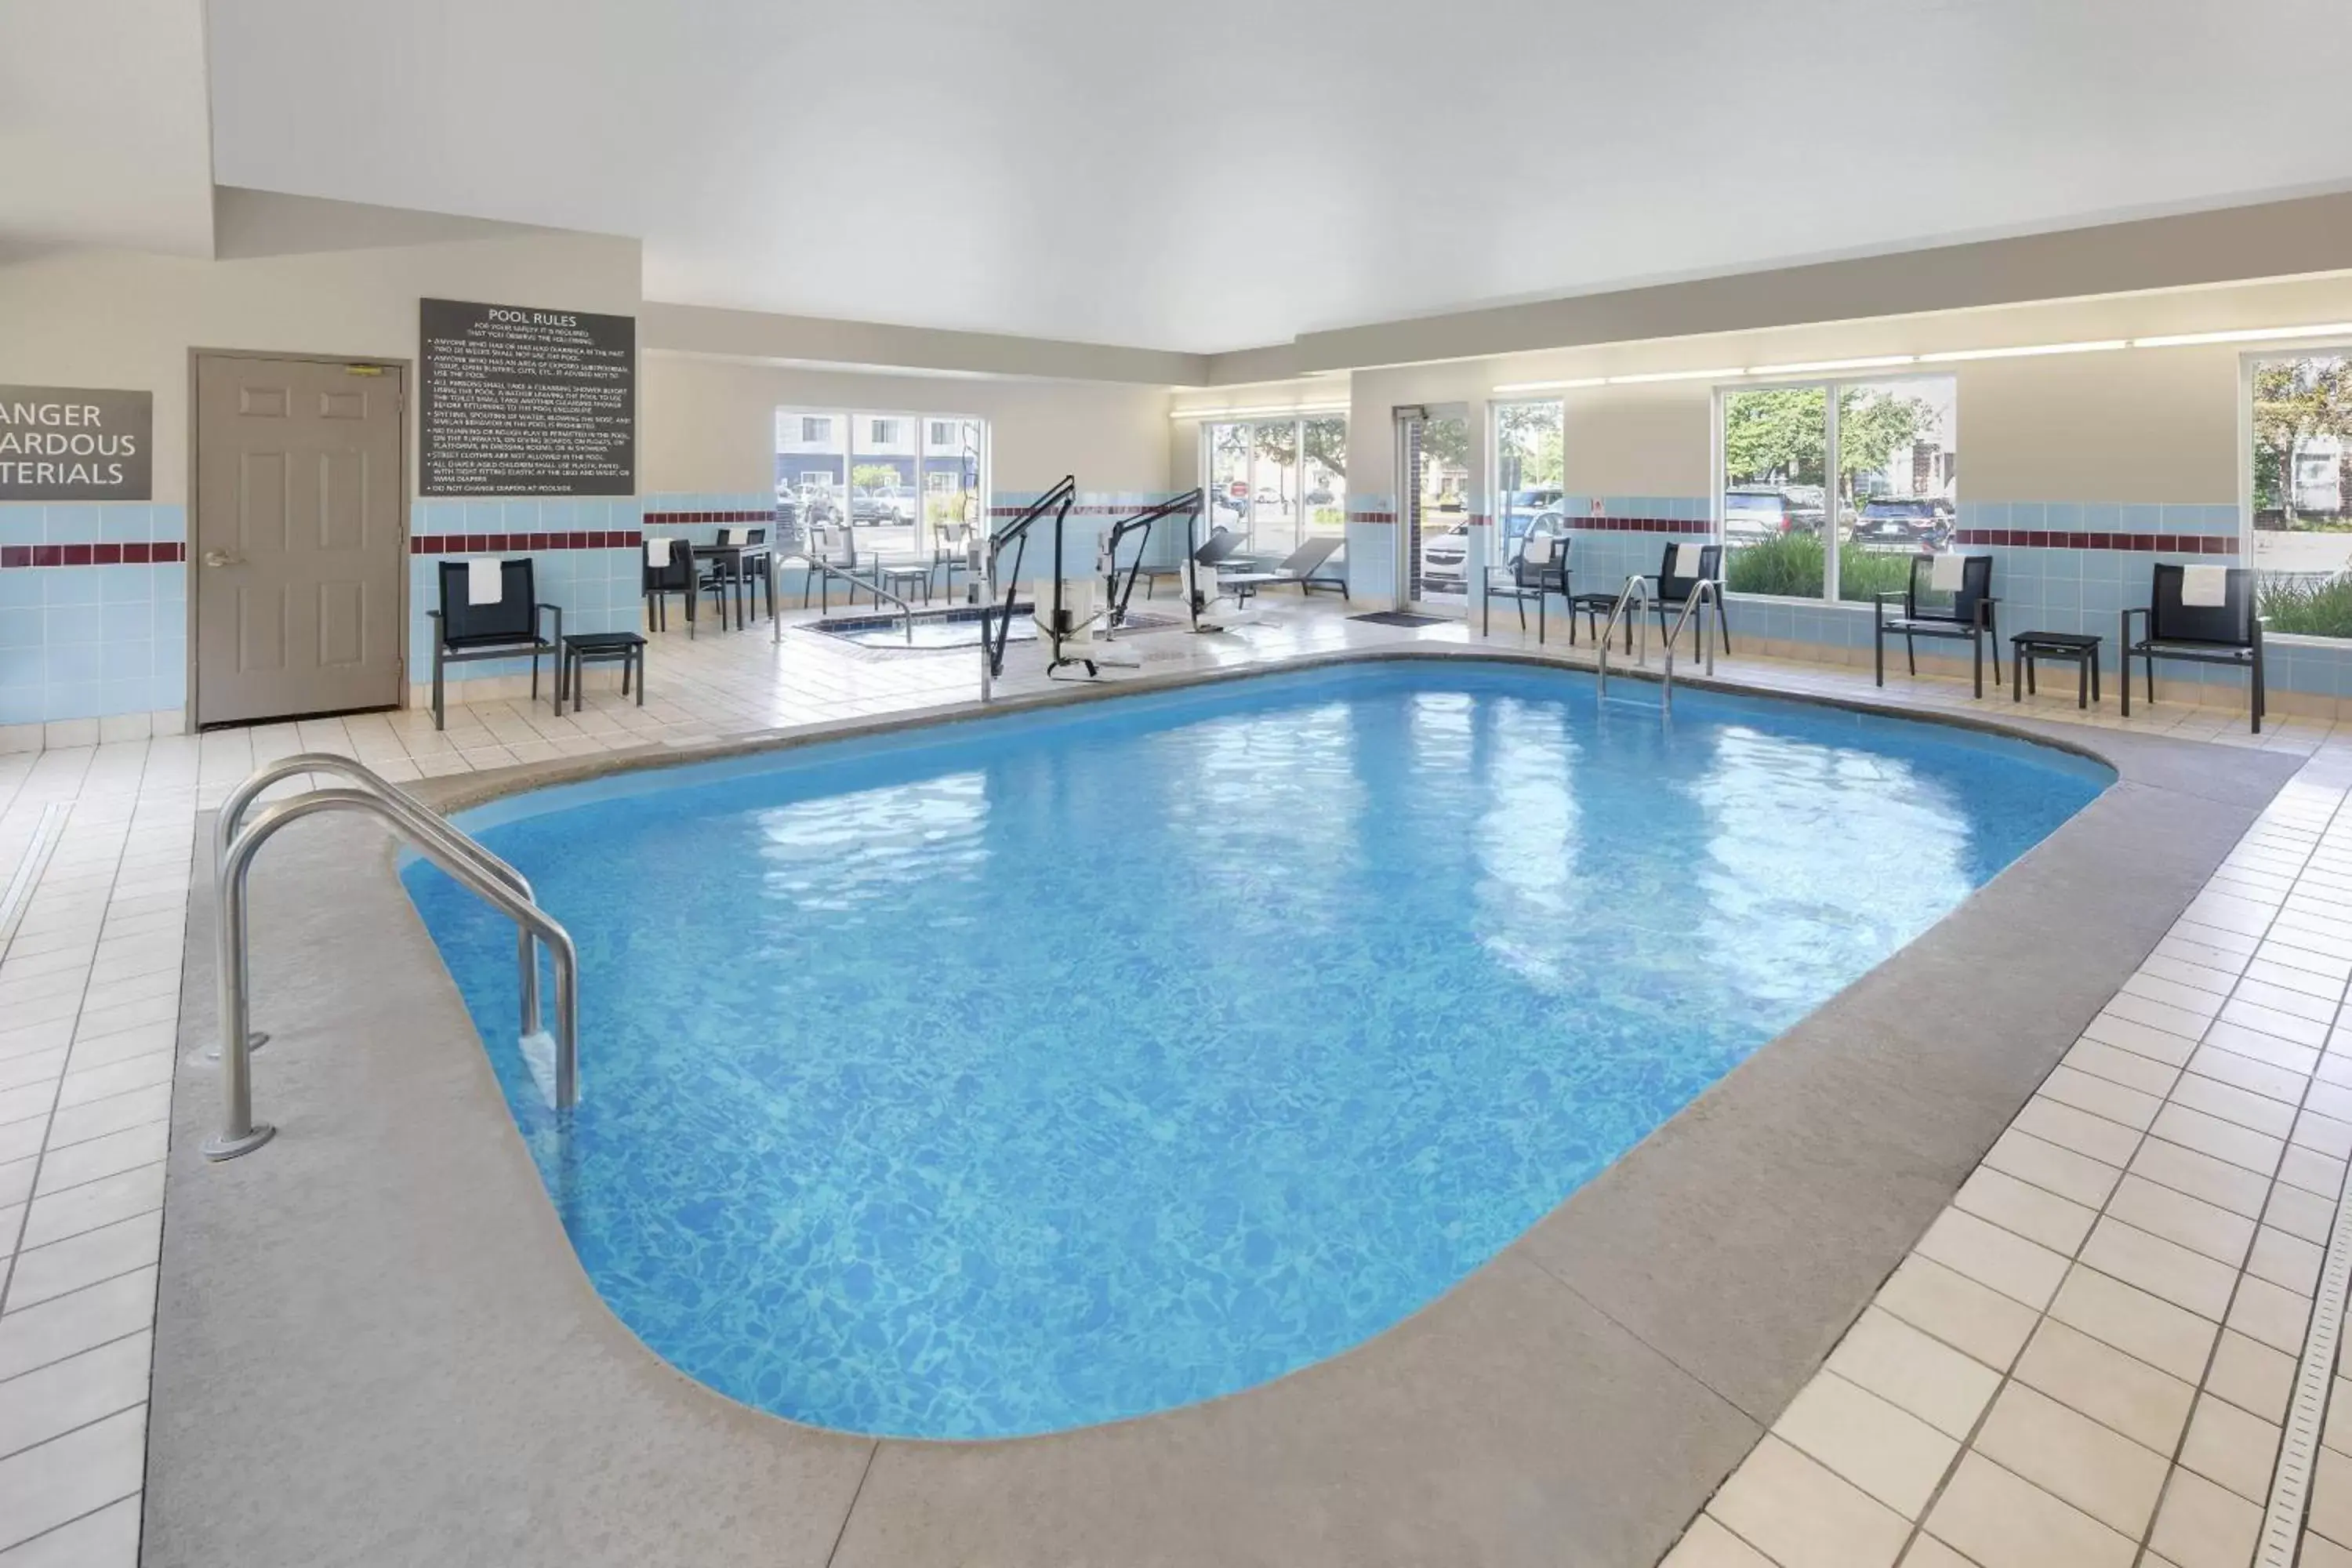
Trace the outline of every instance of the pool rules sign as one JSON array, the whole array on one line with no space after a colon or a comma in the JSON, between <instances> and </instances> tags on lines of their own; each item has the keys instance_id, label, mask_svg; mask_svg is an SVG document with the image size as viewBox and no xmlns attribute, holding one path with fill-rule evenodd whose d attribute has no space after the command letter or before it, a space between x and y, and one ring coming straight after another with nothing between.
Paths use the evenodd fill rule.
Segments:
<instances>
[{"instance_id":1,"label":"pool rules sign","mask_svg":"<svg viewBox=\"0 0 2352 1568\"><path fill-rule=\"evenodd\" d=\"M635 492L635 318L427 299L421 301L420 490L425 496L614 496Z\"/></svg>"},{"instance_id":2,"label":"pool rules sign","mask_svg":"<svg viewBox=\"0 0 2352 1568\"><path fill-rule=\"evenodd\" d=\"M152 500L152 393L142 391L0 385L0 501L142 501Z\"/></svg>"}]
</instances>

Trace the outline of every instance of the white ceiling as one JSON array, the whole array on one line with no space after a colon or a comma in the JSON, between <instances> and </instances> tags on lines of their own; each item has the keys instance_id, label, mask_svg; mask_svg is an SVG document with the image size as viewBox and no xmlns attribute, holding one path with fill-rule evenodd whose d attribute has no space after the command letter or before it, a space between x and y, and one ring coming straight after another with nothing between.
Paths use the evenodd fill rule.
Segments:
<instances>
[{"instance_id":1,"label":"white ceiling","mask_svg":"<svg viewBox=\"0 0 2352 1568\"><path fill-rule=\"evenodd\" d=\"M215 171L223 184L643 237L652 299L1203 352L1282 342L1302 331L1608 286L2352 183L2352 35L2338 0L1469 0L1441 5L1374 0L210 0Z\"/></svg>"},{"instance_id":2,"label":"white ceiling","mask_svg":"<svg viewBox=\"0 0 2352 1568\"><path fill-rule=\"evenodd\" d=\"M0 0L0 249L53 245L91 245L205 256L213 250L212 191L206 115L203 0Z\"/></svg>"}]
</instances>

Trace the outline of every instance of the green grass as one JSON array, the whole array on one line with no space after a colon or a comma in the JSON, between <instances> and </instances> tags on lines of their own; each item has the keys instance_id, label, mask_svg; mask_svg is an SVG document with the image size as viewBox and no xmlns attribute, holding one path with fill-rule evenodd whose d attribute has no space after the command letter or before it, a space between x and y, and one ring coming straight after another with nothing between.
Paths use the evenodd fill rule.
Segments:
<instances>
[{"instance_id":1,"label":"green grass","mask_svg":"<svg viewBox=\"0 0 2352 1568\"><path fill-rule=\"evenodd\" d=\"M2265 631L2333 637L2352 637L2352 576L2340 576L2323 583L2309 584L2292 579L2260 582L2258 588L2258 613L2263 616Z\"/></svg>"},{"instance_id":2,"label":"green grass","mask_svg":"<svg viewBox=\"0 0 2352 1568\"><path fill-rule=\"evenodd\" d=\"M1820 537L1793 533L1728 552L1727 585L1731 592L1802 598L1820 598L1823 588L1824 550ZM1900 591L1909 583L1910 554L1871 552L1846 543L1840 548L1841 599L1866 604L1876 593Z\"/></svg>"}]
</instances>

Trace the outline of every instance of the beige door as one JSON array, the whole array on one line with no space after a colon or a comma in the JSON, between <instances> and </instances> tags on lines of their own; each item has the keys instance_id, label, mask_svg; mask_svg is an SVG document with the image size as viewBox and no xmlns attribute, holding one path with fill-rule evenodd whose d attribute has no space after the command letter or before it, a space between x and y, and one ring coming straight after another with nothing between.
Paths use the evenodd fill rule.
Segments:
<instances>
[{"instance_id":1,"label":"beige door","mask_svg":"<svg viewBox=\"0 0 2352 1568\"><path fill-rule=\"evenodd\" d=\"M191 522L195 718L205 725L396 705L401 698L404 576L402 373L394 367L199 354L196 366L194 513Z\"/></svg>"}]
</instances>

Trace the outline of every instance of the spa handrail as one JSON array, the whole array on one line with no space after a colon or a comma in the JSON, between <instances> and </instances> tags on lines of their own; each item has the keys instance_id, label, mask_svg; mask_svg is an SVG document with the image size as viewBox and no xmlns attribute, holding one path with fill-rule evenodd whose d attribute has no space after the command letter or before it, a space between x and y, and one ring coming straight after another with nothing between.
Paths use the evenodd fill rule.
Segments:
<instances>
[{"instance_id":1,"label":"spa handrail","mask_svg":"<svg viewBox=\"0 0 2352 1568\"><path fill-rule=\"evenodd\" d=\"M526 951L534 939L550 949L556 980L552 1101L559 1111L570 1111L577 1103L578 952L566 930L469 853L452 850L445 835L419 829L392 799L371 789L317 789L268 805L232 839L218 868L215 940L219 1046L225 1116L221 1132L201 1146L205 1159L232 1159L259 1147L274 1134L274 1127L254 1122L251 1107L248 948L246 883L251 862L263 845L280 828L309 815L333 809L355 810L375 816L437 867L516 921Z\"/></svg>"},{"instance_id":2,"label":"spa handrail","mask_svg":"<svg viewBox=\"0 0 2352 1568\"><path fill-rule=\"evenodd\" d=\"M900 607L907 643L912 647L914 609L909 601L880 586L878 566L874 579L861 577L811 556L807 563L810 570L824 574L826 579L839 579L850 584L853 592L850 603L854 605L855 590L861 588L870 591L880 600L886 598Z\"/></svg>"},{"instance_id":3,"label":"spa handrail","mask_svg":"<svg viewBox=\"0 0 2352 1568\"><path fill-rule=\"evenodd\" d=\"M1675 658L1680 637L1696 609L1704 604L1719 604L1719 589L1714 579L1699 578L1684 602L1684 606L1665 641L1662 706L1670 710ZM1698 617L1697 637L1706 676L1714 675L1714 651L1706 616Z\"/></svg>"},{"instance_id":4,"label":"spa handrail","mask_svg":"<svg viewBox=\"0 0 2352 1568\"><path fill-rule=\"evenodd\" d=\"M240 783L225 800L216 817L214 833L214 869L217 879L247 808L266 789L288 778L312 773L336 773L381 796L415 834L435 837L447 853L469 857L488 874L500 880L526 900L536 903L535 891L523 874L405 791L353 759L335 753L308 752L291 755L265 765ZM538 968L529 932L518 929L518 963L521 1005L520 1030L527 1037L541 1028Z\"/></svg>"},{"instance_id":5,"label":"spa handrail","mask_svg":"<svg viewBox=\"0 0 2352 1568\"><path fill-rule=\"evenodd\" d=\"M1616 629L1625 616L1632 602L1638 598L1646 604L1652 601L1653 592L1646 577L1631 574L1612 610L1601 637L1598 658L1597 699L1605 700L1609 668L1609 655ZM1633 623L1639 637L1637 662L1646 667L1646 621L1637 614Z\"/></svg>"}]
</instances>

